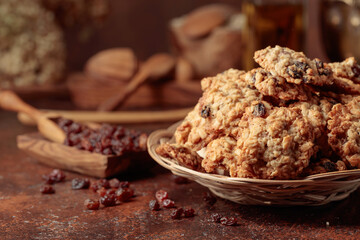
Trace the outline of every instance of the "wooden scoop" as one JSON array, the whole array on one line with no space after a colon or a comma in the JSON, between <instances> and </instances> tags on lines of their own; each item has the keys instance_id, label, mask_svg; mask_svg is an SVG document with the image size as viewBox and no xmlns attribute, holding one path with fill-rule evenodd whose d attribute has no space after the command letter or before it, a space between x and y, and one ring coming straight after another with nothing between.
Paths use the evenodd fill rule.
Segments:
<instances>
[{"instance_id":1,"label":"wooden scoop","mask_svg":"<svg viewBox=\"0 0 360 240\"><path fill-rule=\"evenodd\" d=\"M48 139L54 142L63 143L66 137L64 131L53 121L49 119L41 112L37 109L29 105L21 100L16 94L11 91L5 90L0 91L0 107L5 110L13 111L18 112L22 112L28 114L37 124L38 129L41 134Z\"/></svg>"},{"instance_id":2,"label":"wooden scoop","mask_svg":"<svg viewBox=\"0 0 360 240\"><path fill-rule=\"evenodd\" d=\"M144 83L149 80L154 81L159 79L167 75L170 71L174 69L175 65L175 59L171 55L164 53L158 53L149 58L145 63L141 66L139 71L129 83L122 92L110 97L98 106L98 110L103 111L109 111L113 110L122 105L123 102Z\"/></svg>"}]
</instances>

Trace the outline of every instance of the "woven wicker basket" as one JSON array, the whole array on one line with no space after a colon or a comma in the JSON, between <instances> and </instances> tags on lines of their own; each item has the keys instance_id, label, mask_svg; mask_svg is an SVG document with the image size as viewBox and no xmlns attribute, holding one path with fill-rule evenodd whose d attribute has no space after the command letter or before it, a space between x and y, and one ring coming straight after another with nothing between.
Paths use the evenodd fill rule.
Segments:
<instances>
[{"instance_id":1,"label":"woven wicker basket","mask_svg":"<svg viewBox=\"0 0 360 240\"><path fill-rule=\"evenodd\" d=\"M148 152L154 160L162 166L170 170L174 174L188 178L200 184L209 188L211 192L220 197L237 203L251 205L305 205L314 206L326 204L333 201L341 200L347 197L360 186L360 169L334 172L312 175L300 180L267 180L229 177L220 175L198 172L179 165L176 161L159 156L155 150L158 145L163 142L171 142L176 128L180 123L176 123L167 129L154 131L148 138Z\"/></svg>"}]
</instances>

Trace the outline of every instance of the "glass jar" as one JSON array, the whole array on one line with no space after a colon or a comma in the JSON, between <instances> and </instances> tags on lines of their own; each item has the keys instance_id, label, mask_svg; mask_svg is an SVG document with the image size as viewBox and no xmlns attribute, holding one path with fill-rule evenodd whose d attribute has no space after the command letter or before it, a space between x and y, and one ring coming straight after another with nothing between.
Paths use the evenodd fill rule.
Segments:
<instances>
[{"instance_id":1,"label":"glass jar","mask_svg":"<svg viewBox=\"0 0 360 240\"><path fill-rule=\"evenodd\" d=\"M320 6L320 18L323 44L326 52L331 61L341 61L348 57L354 56L360 62L360 0L322 0Z\"/></svg>"},{"instance_id":2,"label":"glass jar","mask_svg":"<svg viewBox=\"0 0 360 240\"><path fill-rule=\"evenodd\" d=\"M255 62L252 60L254 52L257 50L271 46L279 45L284 47L288 47L297 51L304 51L304 32L306 23L305 20L305 1L301 0L252 0L243 1L242 10L247 17L247 27L245 32L247 40L246 65L247 70L251 69L255 66Z\"/></svg>"}]
</instances>

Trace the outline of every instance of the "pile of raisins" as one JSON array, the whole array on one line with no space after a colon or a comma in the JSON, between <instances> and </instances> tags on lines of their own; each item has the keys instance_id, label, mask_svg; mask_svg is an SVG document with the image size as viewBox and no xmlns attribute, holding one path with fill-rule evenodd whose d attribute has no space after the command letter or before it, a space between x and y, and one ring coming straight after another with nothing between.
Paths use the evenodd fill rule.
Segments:
<instances>
[{"instance_id":1,"label":"pile of raisins","mask_svg":"<svg viewBox=\"0 0 360 240\"><path fill-rule=\"evenodd\" d=\"M79 149L106 155L121 155L127 152L135 152L144 151L146 148L146 134L135 130L126 129L122 126L115 126L103 123L99 129L92 129L85 125L77 123L71 120L62 118L59 118L54 120L60 128L65 132L66 136L64 144L68 146L73 146Z\"/></svg>"}]
</instances>

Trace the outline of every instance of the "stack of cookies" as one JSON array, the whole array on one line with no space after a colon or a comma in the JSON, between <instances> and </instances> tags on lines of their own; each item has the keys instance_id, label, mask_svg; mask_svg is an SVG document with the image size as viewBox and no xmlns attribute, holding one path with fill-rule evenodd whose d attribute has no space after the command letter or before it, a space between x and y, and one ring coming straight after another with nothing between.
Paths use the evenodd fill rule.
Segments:
<instances>
[{"instance_id":1,"label":"stack of cookies","mask_svg":"<svg viewBox=\"0 0 360 240\"><path fill-rule=\"evenodd\" d=\"M214 77L204 78L201 82L203 93L197 104L177 129L174 135L175 143L163 143L156 150L159 155L174 159L184 166L204 172L221 174L233 177L268 179L296 179L313 174L326 172L360 168L360 66L353 57L338 63L324 63L318 59L309 59L301 52L296 52L290 49L277 46L257 51L253 59L262 67L247 72L231 69Z\"/></svg>"}]
</instances>

